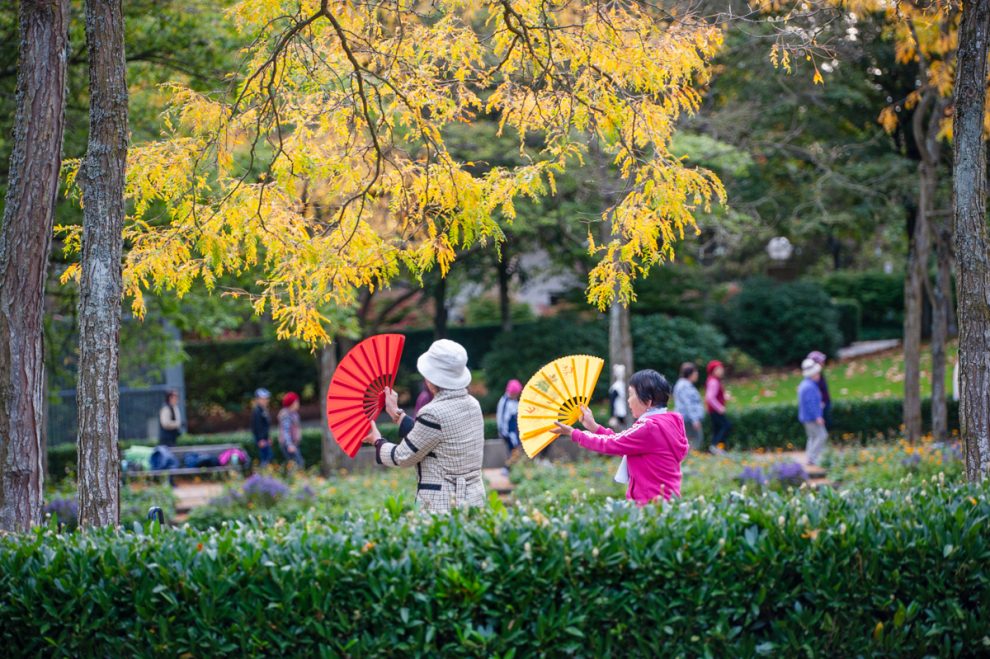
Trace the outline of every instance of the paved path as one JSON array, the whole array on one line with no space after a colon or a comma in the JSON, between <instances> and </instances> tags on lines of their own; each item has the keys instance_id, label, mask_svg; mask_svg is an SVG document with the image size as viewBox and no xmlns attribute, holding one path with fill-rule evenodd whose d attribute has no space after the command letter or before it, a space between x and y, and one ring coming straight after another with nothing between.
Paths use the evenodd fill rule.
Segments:
<instances>
[{"instance_id":1,"label":"paved path","mask_svg":"<svg viewBox=\"0 0 990 659\"><path fill-rule=\"evenodd\" d=\"M173 492L178 500L176 506L177 513L187 513L192 509L207 504L210 500L219 496L223 493L224 487L222 483L189 483L187 484L178 484L173 488Z\"/></svg>"},{"instance_id":2,"label":"paved path","mask_svg":"<svg viewBox=\"0 0 990 659\"><path fill-rule=\"evenodd\" d=\"M483 469L483 475L486 481L487 487L496 491L503 499L509 496L513 490L514 486L508 477L503 473L501 468L491 468L489 469Z\"/></svg>"},{"instance_id":3,"label":"paved path","mask_svg":"<svg viewBox=\"0 0 990 659\"><path fill-rule=\"evenodd\" d=\"M839 349L838 354L839 360L849 360L893 349L899 345L900 341L896 339L868 341L855 342L849 346Z\"/></svg>"}]
</instances>

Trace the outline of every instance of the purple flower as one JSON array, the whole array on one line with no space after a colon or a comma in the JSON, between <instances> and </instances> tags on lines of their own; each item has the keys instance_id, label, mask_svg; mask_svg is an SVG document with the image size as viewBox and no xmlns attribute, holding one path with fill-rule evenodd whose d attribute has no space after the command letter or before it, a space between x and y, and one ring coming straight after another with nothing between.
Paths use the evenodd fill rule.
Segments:
<instances>
[{"instance_id":1,"label":"purple flower","mask_svg":"<svg viewBox=\"0 0 990 659\"><path fill-rule=\"evenodd\" d=\"M751 484L762 487L764 485L769 481L769 477L762 467L745 466L742 472L735 479L743 484Z\"/></svg>"},{"instance_id":2,"label":"purple flower","mask_svg":"<svg viewBox=\"0 0 990 659\"><path fill-rule=\"evenodd\" d=\"M901 460L902 465L910 469L916 467L920 464L921 460L921 456L916 453L907 456Z\"/></svg>"},{"instance_id":3,"label":"purple flower","mask_svg":"<svg viewBox=\"0 0 990 659\"><path fill-rule=\"evenodd\" d=\"M277 479L266 476L255 474L248 478L245 482L242 488L244 494L248 500L264 505L272 505L288 493L289 489L286 485Z\"/></svg>"},{"instance_id":4,"label":"purple flower","mask_svg":"<svg viewBox=\"0 0 990 659\"><path fill-rule=\"evenodd\" d=\"M808 476L804 468L800 463L793 462L787 463L780 463L774 466L774 477L783 484L797 486L808 480Z\"/></svg>"},{"instance_id":5,"label":"purple flower","mask_svg":"<svg viewBox=\"0 0 990 659\"><path fill-rule=\"evenodd\" d=\"M957 441L940 448L942 461L945 462L961 461L963 458L961 443Z\"/></svg>"},{"instance_id":6,"label":"purple flower","mask_svg":"<svg viewBox=\"0 0 990 659\"><path fill-rule=\"evenodd\" d=\"M308 485L303 485L303 487L297 490L295 494L296 499L306 501L314 499L316 495L315 491Z\"/></svg>"},{"instance_id":7,"label":"purple flower","mask_svg":"<svg viewBox=\"0 0 990 659\"><path fill-rule=\"evenodd\" d=\"M44 509L44 513L57 518L58 522L70 528L75 527L78 523L78 504L75 498L56 498L47 504Z\"/></svg>"}]
</instances>

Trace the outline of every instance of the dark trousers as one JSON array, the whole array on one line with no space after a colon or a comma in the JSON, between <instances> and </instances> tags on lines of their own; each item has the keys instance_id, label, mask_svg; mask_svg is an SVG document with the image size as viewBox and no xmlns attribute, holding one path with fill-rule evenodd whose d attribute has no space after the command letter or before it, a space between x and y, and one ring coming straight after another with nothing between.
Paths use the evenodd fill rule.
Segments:
<instances>
[{"instance_id":1,"label":"dark trousers","mask_svg":"<svg viewBox=\"0 0 990 659\"><path fill-rule=\"evenodd\" d=\"M826 430L832 430L832 404L830 400L828 403L826 403L823 409L823 417L825 424Z\"/></svg>"},{"instance_id":2,"label":"dark trousers","mask_svg":"<svg viewBox=\"0 0 990 659\"><path fill-rule=\"evenodd\" d=\"M727 445L726 441L731 429L731 424L726 415L712 411L710 414L713 430L713 434L711 442L712 447L721 444Z\"/></svg>"},{"instance_id":3,"label":"dark trousers","mask_svg":"<svg viewBox=\"0 0 990 659\"><path fill-rule=\"evenodd\" d=\"M261 466L266 466L272 462L273 458L273 452L271 444L271 440L267 440L267 446L258 446L259 458Z\"/></svg>"}]
</instances>

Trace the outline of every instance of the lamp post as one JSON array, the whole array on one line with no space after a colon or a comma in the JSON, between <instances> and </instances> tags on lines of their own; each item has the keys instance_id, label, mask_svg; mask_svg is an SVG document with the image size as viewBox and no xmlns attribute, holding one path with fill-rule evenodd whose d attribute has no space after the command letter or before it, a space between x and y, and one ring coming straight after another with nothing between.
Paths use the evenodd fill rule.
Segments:
<instances>
[{"instance_id":1,"label":"lamp post","mask_svg":"<svg viewBox=\"0 0 990 659\"><path fill-rule=\"evenodd\" d=\"M768 269L768 274L775 279L783 281L793 278L794 274L794 269L787 264L794 251L794 247L787 237L779 236L771 239L768 243L766 249L767 253L771 260L771 263Z\"/></svg>"}]
</instances>

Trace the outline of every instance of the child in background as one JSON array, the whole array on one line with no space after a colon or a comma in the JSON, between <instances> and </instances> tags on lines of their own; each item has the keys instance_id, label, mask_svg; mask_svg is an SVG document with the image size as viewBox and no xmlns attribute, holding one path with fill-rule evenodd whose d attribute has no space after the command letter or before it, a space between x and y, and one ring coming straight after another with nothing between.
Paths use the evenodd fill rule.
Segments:
<instances>
[{"instance_id":1,"label":"child in background","mask_svg":"<svg viewBox=\"0 0 990 659\"><path fill-rule=\"evenodd\" d=\"M713 425L712 452L722 451L724 447L731 428L731 424L726 415L726 402L728 398L722 382L724 375L724 366L719 360L711 360L707 366L707 376L705 391L705 405Z\"/></svg>"},{"instance_id":2,"label":"child in background","mask_svg":"<svg viewBox=\"0 0 990 659\"><path fill-rule=\"evenodd\" d=\"M287 461L293 461L301 470L305 466L301 451L301 422L299 412L300 403L298 394L290 392L283 397L282 408L278 414L280 443L284 454Z\"/></svg>"},{"instance_id":3,"label":"child in background","mask_svg":"<svg viewBox=\"0 0 990 659\"><path fill-rule=\"evenodd\" d=\"M518 461L521 455L521 443L518 428L518 416L519 398L523 388L520 380L512 379L507 383L504 395L500 399L497 406L496 422L499 435L506 443L507 449L507 459L502 471L507 475L511 465Z\"/></svg>"}]
</instances>

